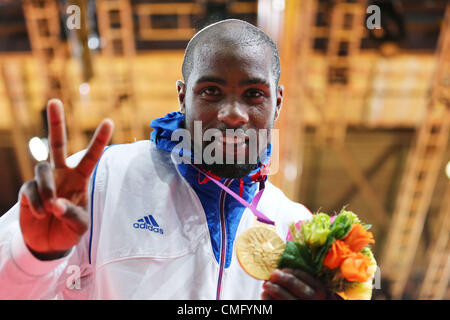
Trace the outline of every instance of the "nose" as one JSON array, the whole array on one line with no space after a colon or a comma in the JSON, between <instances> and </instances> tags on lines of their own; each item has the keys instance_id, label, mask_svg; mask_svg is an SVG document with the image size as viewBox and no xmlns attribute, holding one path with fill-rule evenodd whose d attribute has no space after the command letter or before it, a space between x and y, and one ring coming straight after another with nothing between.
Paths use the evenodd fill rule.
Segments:
<instances>
[{"instance_id":1,"label":"nose","mask_svg":"<svg viewBox=\"0 0 450 320\"><path fill-rule=\"evenodd\" d=\"M221 107L218 113L218 120L226 125L227 128L240 128L249 121L249 118L247 110L245 106L243 106L237 102L229 103Z\"/></svg>"}]
</instances>

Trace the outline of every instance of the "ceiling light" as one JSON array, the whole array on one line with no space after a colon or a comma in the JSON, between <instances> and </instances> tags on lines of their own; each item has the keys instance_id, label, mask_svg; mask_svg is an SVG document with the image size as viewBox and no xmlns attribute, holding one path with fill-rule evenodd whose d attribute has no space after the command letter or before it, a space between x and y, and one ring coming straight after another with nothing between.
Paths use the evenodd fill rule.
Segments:
<instances>
[{"instance_id":1,"label":"ceiling light","mask_svg":"<svg viewBox=\"0 0 450 320\"><path fill-rule=\"evenodd\" d=\"M47 139L41 139L38 137L33 137L29 142L29 148L32 155L37 161L42 161L47 160L49 151L48 150Z\"/></svg>"},{"instance_id":2,"label":"ceiling light","mask_svg":"<svg viewBox=\"0 0 450 320\"><path fill-rule=\"evenodd\" d=\"M285 0L272 0L272 8L277 11L280 12L284 11L285 7Z\"/></svg>"},{"instance_id":3,"label":"ceiling light","mask_svg":"<svg viewBox=\"0 0 450 320\"><path fill-rule=\"evenodd\" d=\"M88 95L90 91L90 87L88 83L82 83L79 87L79 91L81 95Z\"/></svg>"},{"instance_id":4,"label":"ceiling light","mask_svg":"<svg viewBox=\"0 0 450 320\"><path fill-rule=\"evenodd\" d=\"M100 41L98 37L96 36L90 36L88 40L88 45L89 49L93 50L98 49L100 45Z\"/></svg>"},{"instance_id":5,"label":"ceiling light","mask_svg":"<svg viewBox=\"0 0 450 320\"><path fill-rule=\"evenodd\" d=\"M284 169L284 175L287 181L293 181L297 178L298 170L297 172L297 168L295 165L291 163L287 163Z\"/></svg>"},{"instance_id":6,"label":"ceiling light","mask_svg":"<svg viewBox=\"0 0 450 320\"><path fill-rule=\"evenodd\" d=\"M450 162L449 160L446 166L446 169L445 169L447 177L450 179Z\"/></svg>"}]
</instances>

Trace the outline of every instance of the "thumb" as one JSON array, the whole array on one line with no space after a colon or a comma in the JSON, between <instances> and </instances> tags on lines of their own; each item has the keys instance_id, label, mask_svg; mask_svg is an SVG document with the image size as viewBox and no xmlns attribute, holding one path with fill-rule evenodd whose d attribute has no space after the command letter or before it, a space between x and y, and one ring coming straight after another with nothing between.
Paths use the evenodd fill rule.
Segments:
<instances>
[{"instance_id":1,"label":"thumb","mask_svg":"<svg viewBox=\"0 0 450 320\"><path fill-rule=\"evenodd\" d=\"M63 198L58 198L55 202L54 210L53 212L54 216L65 224L74 232L81 235L88 230L89 224L89 216L87 211L84 207L77 206L68 200Z\"/></svg>"}]
</instances>

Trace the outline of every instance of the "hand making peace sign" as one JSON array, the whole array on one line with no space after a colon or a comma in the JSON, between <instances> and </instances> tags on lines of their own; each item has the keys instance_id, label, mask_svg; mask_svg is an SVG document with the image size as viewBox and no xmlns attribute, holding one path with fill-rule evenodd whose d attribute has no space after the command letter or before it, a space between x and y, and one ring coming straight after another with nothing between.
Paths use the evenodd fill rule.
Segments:
<instances>
[{"instance_id":1,"label":"hand making peace sign","mask_svg":"<svg viewBox=\"0 0 450 320\"><path fill-rule=\"evenodd\" d=\"M66 133L63 107L61 101L53 99L48 102L47 111L48 119L51 165L47 162L40 162L35 167L35 178L27 182L22 186L19 193L20 209L20 226L25 243L32 253L41 260L57 259L65 255L73 246L77 244L89 225L89 214L87 209L88 197L88 185L90 176L102 154L104 148L112 136L113 126L112 120L108 119L103 120L96 130L94 135L84 156L76 167L71 168L66 165Z\"/></svg>"}]
</instances>

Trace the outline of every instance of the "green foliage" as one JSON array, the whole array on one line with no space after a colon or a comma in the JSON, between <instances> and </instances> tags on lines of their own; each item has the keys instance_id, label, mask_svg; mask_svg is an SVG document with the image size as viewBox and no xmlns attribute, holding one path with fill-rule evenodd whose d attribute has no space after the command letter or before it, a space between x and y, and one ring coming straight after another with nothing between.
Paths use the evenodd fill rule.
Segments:
<instances>
[{"instance_id":1,"label":"green foliage","mask_svg":"<svg viewBox=\"0 0 450 320\"><path fill-rule=\"evenodd\" d=\"M311 256L312 256L310 248L304 244L301 244L295 241L288 241L285 249L283 253L279 262L279 268L298 268L303 270L313 275L317 274L316 273Z\"/></svg>"},{"instance_id":2,"label":"green foliage","mask_svg":"<svg viewBox=\"0 0 450 320\"><path fill-rule=\"evenodd\" d=\"M343 215L339 214L336 218L331 226L331 235L336 239L341 239L345 237L349 232L351 229L352 224L350 219L347 215Z\"/></svg>"},{"instance_id":3,"label":"green foliage","mask_svg":"<svg viewBox=\"0 0 450 320\"><path fill-rule=\"evenodd\" d=\"M326 241L322 247L318 248L317 252L316 252L314 257L313 260L316 271L316 273L319 273L322 268L325 255L327 254L331 247L331 246L335 240L334 236L330 232L327 237Z\"/></svg>"},{"instance_id":4,"label":"green foliage","mask_svg":"<svg viewBox=\"0 0 450 320\"><path fill-rule=\"evenodd\" d=\"M295 241L288 241L285 249L283 253L279 262L279 267L282 268L286 267L293 268L299 268L309 273L314 276L319 274L322 268L324 258L330 248L332 243L334 242L334 237L328 236L325 243L320 247L311 247L304 243L302 244Z\"/></svg>"}]
</instances>

